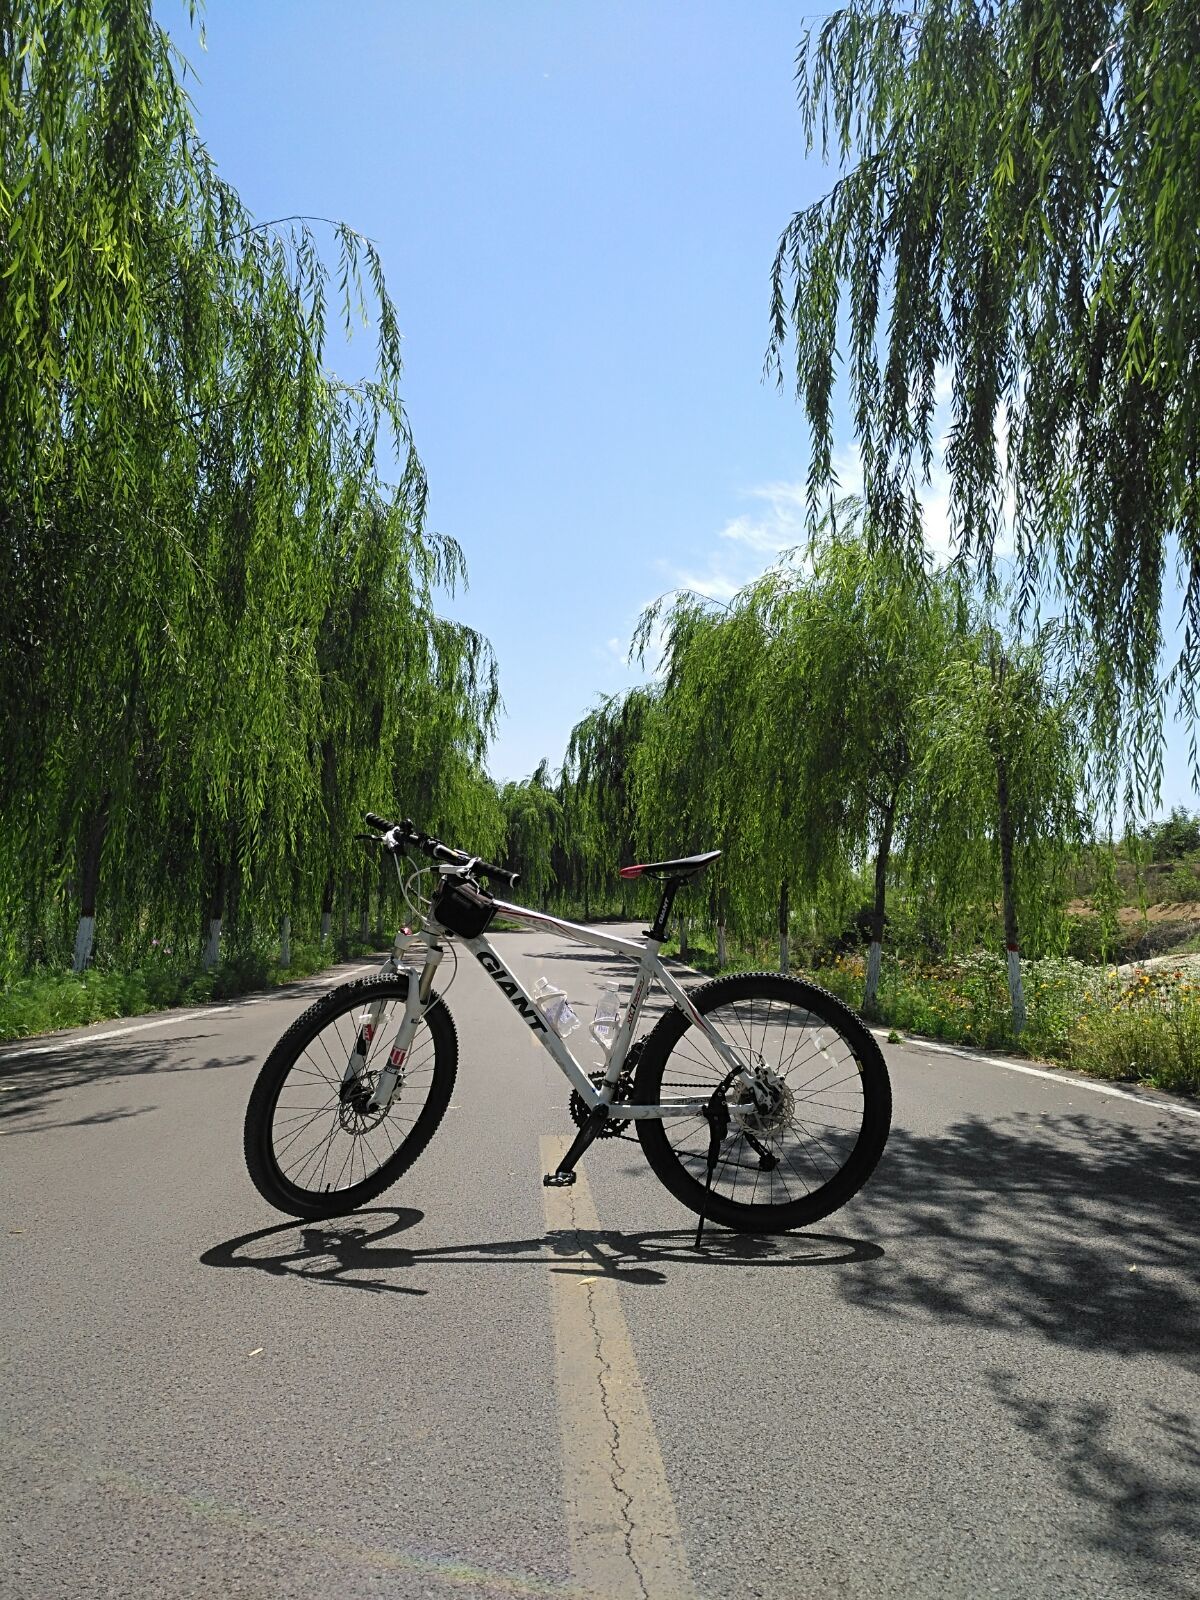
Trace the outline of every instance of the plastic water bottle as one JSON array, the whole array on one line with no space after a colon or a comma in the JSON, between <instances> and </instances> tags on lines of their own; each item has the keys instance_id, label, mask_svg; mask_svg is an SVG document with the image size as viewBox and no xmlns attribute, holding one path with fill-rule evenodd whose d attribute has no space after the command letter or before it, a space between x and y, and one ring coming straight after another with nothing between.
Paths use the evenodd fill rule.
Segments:
<instances>
[{"instance_id":1,"label":"plastic water bottle","mask_svg":"<svg viewBox=\"0 0 1200 1600\"><path fill-rule=\"evenodd\" d=\"M610 1049L617 1031L620 1015L619 985L613 980L608 980L603 986L591 1027L592 1035L605 1050Z\"/></svg>"},{"instance_id":2,"label":"plastic water bottle","mask_svg":"<svg viewBox=\"0 0 1200 1600\"><path fill-rule=\"evenodd\" d=\"M559 1036L565 1038L580 1025L580 1020L570 1006L565 991L550 984L544 976L538 979L532 991L532 997L547 1022Z\"/></svg>"}]
</instances>

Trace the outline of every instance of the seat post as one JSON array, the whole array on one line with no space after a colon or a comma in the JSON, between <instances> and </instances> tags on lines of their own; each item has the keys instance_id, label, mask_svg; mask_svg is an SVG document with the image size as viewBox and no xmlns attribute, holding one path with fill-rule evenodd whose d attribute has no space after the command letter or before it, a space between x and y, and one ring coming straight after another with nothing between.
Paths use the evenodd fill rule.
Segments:
<instances>
[{"instance_id":1,"label":"seat post","mask_svg":"<svg viewBox=\"0 0 1200 1600\"><path fill-rule=\"evenodd\" d=\"M687 880L683 877L671 877L664 882L662 893L652 926L646 932L646 936L661 943L666 937L667 925L676 895L681 885Z\"/></svg>"}]
</instances>

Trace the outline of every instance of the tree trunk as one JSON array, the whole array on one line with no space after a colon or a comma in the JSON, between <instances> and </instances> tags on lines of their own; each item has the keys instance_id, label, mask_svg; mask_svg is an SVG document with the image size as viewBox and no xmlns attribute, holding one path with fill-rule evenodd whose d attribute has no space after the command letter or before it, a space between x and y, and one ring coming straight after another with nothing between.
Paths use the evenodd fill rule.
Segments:
<instances>
[{"instance_id":1,"label":"tree trunk","mask_svg":"<svg viewBox=\"0 0 1200 1600\"><path fill-rule=\"evenodd\" d=\"M391 866L391 856L387 853L382 853L379 865L375 925L374 932L376 945L384 943L385 933L384 920L386 891L388 884L388 873L393 870Z\"/></svg>"},{"instance_id":2,"label":"tree trunk","mask_svg":"<svg viewBox=\"0 0 1200 1600\"><path fill-rule=\"evenodd\" d=\"M690 953L689 942L689 919L684 915L680 921L679 946L679 956L681 960L687 960Z\"/></svg>"},{"instance_id":3,"label":"tree trunk","mask_svg":"<svg viewBox=\"0 0 1200 1600\"><path fill-rule=\"evenodd\" d=\"M1019 1037L1026 1023L1026 1013L1020 964L1013 863L1013 839L1007 768L1004 756L997 755L998 834L1001 860L1004 930L1008 969L1008 980L1014 1036Z\"/></svg>"},{"instance_id":4,"label":"tree trunk","mask_svg":"<svg viewBox=\"0 0 1200 1600\"><path fill-rule=\"evenodd\" d=\"M872 935L868 955L862 1012L869 1016L875 1014L881 966L886 899L886 879L894 826L895 800L894 795L884 816L884 825L877 854L875 872L875 893L871 925Z\"/></svg>"},{"instance_id":5,"label":"tree trunk","mask_svg":"<svg viewBox=\"0 0 1200 1600\"><path fill-rule=\"evenodd\" d=\"M368 866L364 863L360 884L360 903L359 936L360 941L365 944L369 942L369 913L370 883Z\"/></svg>"},{"instance_id":6,"label":"tree trunk","mask_svg":"<svg viewBox=\"0 0 1200 1600\"><path fill-rule=\"evenodd\" d=\"M285 969L289 968L291 963L291 921L290 916L285 914L282 919L281 925L280 948L280 966Z\"/></svg>"},{"instance_id":7,"label":"tree trunk","mask_svg":"<svg viewBox=\"0 0 1200 1600\"><path fill-rule=\"evenodd\" d=\"M223 860L217 859L212 872L212 887L207 910L207 933L202 965L208 970L215 968L219 961L222 920L226 883L226 867Z\"/></svg>"},{"instance_id":8,"label":"tree trunk","mask_svg":"<svg viewBox=\"0 0 1200 1600\"><path fill-rule=\"evenodd\" d=\"M780 972L785 975L790 971L789 917L789 891L788 882L785 878L781 883L778 918Z\"/></svg>"},{"instance_id":9,"label":"tree trunk","mask_svg":"<svg viewBox=\"0 0 1200 1600\"><path fill-rule=\"evenodd\" d=\"M77 974L83 974L90 962L93 946L96 904L99 882L101 852L107 831L109 817L108 810L109 800L106 794L94 814L84 836L82 852L80 882L80 912L74 948L73 971Z\"/></svg>"},{"instance_id":10,"label":"tree trunk","mask_svg":"<svg viewBox=\"0 0 1200 1600\"><path fill-rule=\"evenodd\" d=\"M334 881L331 873L326 879L322 898L319 941L320 947L324 949L330 937L334 899Z\"/></svg>"}]
</instances>

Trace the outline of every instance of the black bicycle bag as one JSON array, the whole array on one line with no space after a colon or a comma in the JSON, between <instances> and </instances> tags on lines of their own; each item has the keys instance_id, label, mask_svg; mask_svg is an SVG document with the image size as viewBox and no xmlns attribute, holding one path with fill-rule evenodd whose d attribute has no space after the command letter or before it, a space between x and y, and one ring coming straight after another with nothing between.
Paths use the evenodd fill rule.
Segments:
<instances>
[{"instance_id":1,"label":"black bicycle bag","mask_svg":"<svg viewBox=\"0 0 1200 1600\"><path fill-rule=\"evenodd\" d=\"M443 880L440 888L431 905L432 913L446 929L468 940L477 937L485 931L495 916L496 907L492 896L474 884L465 880L448 878Z\"/></svg>"}]
</instances>

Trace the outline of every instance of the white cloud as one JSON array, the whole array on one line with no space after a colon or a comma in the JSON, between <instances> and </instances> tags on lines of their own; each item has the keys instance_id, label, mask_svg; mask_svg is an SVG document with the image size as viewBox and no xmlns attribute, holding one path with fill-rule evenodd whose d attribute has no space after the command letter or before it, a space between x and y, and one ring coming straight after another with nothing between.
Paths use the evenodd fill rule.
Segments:
<instances>
[{"instance_id":1,"label":"white cloud","mask_svg":"<svg viewBox=\"0 0 1200 1600\"><path fill-rule=\"evenodd\" d=\"M777 482L749 491L749 497L761 503L765 509L757 514L744 514L728 522L719 532L718 537L757 552L777 555L783 550L800 544L805 539L805 490L801 483Z\"/></svg>"},{"instance_id":2,"label":"white cloud","mask_svg":"<svg viewBox=\"0 0 1200 1600\"><path fill-rule=\"evenodd\" d=\"M743 492L748 507L699 541L687 566L659 560L663 591L687 590L724 604L793 548L802 551L808 540L808 504L806 484L799 480L775 480ZM934 457L929 483L919 488L926 546L938 567L948 563L955 553L951 512L951 483L943 462L950 426L951 375L944 367L935 378ZM833 452L833 497L860 496L864 487L861 453L852 442ZM1002 558L1012 553L1012 494L1004 501L1002 525L994 553ZM619 662L631 679L643 676L637 663L627 664L627 645L619 638L608 639L604 654L610 661ZM1007 418L998 413L994 430L1002 470L1007 454ZM658 632L646 653L646 664L653 666L660 652L661 636Z\"/></svg>"}]
</instances>

